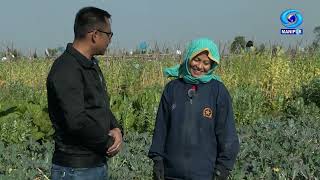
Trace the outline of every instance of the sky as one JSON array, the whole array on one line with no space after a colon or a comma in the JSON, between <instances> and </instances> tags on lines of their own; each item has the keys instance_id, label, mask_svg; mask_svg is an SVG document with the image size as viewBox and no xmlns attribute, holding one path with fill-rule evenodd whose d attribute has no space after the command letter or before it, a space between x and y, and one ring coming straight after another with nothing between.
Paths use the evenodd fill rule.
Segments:
<instances>
[{"instance_id":1,"label":"sky","mask_svg":"<svg viewBox=\"0 0 320 180\"><path fill-rule=\"evenodd\" d=\"M200 37L207 37L220 44L231 43L235 36L241 35L246 37L246 40L252 40L256 43L277 44L281 44L285 45L301 43L302 46L313 41L315 36L313 30L316 26L320 26L320 13L319 9L320 5L320 0L219 0L134 0L40 0L1 0L0 9L0 50L2 50L7 46L12 44L21 51L26 52L37 50L42 51L46 48L55 48L60 46L65 47L67 43L73 41L73 26L75 15L80 8L87 6L94 6L108 11L112 16L112 30L114 34L110 48L118 48L133 49L137 47L140 42L145 41L151 44L157 43L163 46L175 46L179 44L183 46L190 40ZM280 15L285 9L296 9L302 11L303 22L300 28L304 31L303 35L280 35L280 29L285 27L281 24Z\"/></svg>"}]
</instances>

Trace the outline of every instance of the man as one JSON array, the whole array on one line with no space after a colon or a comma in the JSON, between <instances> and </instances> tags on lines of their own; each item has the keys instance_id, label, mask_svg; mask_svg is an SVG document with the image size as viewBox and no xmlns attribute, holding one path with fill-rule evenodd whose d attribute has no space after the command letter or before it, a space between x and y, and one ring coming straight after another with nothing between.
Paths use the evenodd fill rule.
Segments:
<instances>
[{"instance_id":1,"label":"man","mask_svg":"<svg viewBox=\"0 0 320 180\"><path fill-rule=\"evenodd\" d=\"M74 39L73 43L68 44L64 53L56 59L52 66L47 79L47 90L49 115L55 130L54 141L55 139L55 150L53 156L51 174L53 180L58 179L87 179L98 180L107 178L106 156L111 157L119 152L122 141L122 133L116 120L110 109L105 80L97 62L93 55L103 55L111 40L113 34L111 30L110 18L111 16L108 12L94 7L85 7L78 12L75 19L74 28Z\"/></svg>"}]
</instances>

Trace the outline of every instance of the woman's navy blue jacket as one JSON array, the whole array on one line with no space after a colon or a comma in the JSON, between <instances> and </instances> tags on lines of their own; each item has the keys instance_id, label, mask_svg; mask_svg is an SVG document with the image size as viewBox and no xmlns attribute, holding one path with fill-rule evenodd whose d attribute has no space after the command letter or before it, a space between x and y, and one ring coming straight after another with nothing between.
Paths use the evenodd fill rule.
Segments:
<instances>
[{"instance_id":1,"label":"woman's navy blue jacket","mask_svg":"<svg viewBox=\"0 0 320 180\"><path fill-rule=\"evenodd\" d=\"M163 92L158 110L152 143L148 156L153 159L158 158L163 158L165 178L174 179L184 179L211 180L216 167L226 170L232 170L239 150L239 140L236 132L234 116L231 98L228 91L222 82L212 80L208 83L196 85L194 93L191 89L193 85L185 83L182 79L176 79L168 83Z\"/></svg>"}]
</instances>

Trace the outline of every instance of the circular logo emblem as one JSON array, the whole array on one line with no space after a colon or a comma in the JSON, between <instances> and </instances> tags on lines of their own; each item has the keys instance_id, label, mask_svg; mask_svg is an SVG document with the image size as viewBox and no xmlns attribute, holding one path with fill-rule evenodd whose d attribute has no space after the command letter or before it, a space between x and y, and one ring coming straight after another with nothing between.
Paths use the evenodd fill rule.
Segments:
<instances>
[{"instance_id":1,"label":"circular logo emblem","mask_svg":"<svg viewBox=\"0 0 320 180\"><path fill-rule=\"evenodd\" d=\"M281 14L280 19L283 25L288 28L295 28L301 25L303 21L303 18L301 13L300 12L300 11L292 9L290 9L285 11Z\"/></svg>"},{"instance_id":2,"label":"circular logo emblem","mask_svg":"<svg viewBox=\"0 0 320 180\"><path fill-rule=\"evenodd\" d=\"M205 108L204 108L203 112L203 116L211 119L213 114L212 109L207 107Z\"/></svg>"}]
</instances>

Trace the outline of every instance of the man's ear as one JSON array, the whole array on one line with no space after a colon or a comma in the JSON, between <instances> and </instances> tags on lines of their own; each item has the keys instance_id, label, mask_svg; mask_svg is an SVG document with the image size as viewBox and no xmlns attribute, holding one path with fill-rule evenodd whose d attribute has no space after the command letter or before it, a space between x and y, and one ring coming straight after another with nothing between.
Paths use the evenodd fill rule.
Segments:
<instances>
[{"instance_id":1,"label":"man's ear","mask_svg":"<svg viewBox=\"0 0 320 180\"><path fill-rule=\"evenodd\" d=\"M96 39L98 38L98 35L96 30L94 30L94 31L90 33L91 38L90 38L93 43L96 43Z\"/></svg>"}]
</instances>

